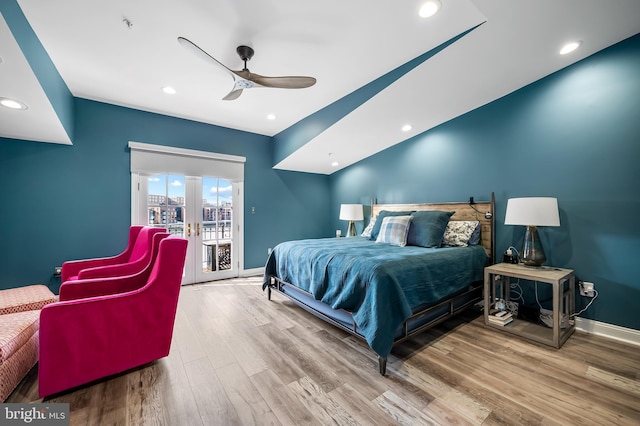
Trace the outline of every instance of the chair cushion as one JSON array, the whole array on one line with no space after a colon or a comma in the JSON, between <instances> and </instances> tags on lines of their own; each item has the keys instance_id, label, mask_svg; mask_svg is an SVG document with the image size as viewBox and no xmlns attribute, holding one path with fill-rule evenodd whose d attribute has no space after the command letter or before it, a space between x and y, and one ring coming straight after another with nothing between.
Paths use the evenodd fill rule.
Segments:
<instances>
[{"instance_id":1,"label":"chair cushion","mask_svg":"<svg viewBox=\"0 0 640 426\"><path fill-rule=\"evenodd\" d=\"M0 315L0 365L9 358L24 345L28 342L31 337L39 330L40 310L32 310L3 315Z\"/></svg>"},{"instance_id":2,"label":"chair cushion","mask_svg":"<svg viewBox=\"0 0 640 426\"><path fill-rule=\"evenodd\" d=\"M0 290L0 315L32 310L39 310L48 303L52 303L57 301L56 297L45 285L31 285L12 289Z\"/></svg>"}]
</instances>

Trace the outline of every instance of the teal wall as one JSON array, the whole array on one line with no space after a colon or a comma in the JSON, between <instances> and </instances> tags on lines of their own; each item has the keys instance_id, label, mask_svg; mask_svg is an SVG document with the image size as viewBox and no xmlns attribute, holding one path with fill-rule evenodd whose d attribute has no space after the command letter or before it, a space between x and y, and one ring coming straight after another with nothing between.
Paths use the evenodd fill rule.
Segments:
<instances>
[{"instance_id":1,"label":"teal wall","mask_svg":"<svg viewBox=\"0 0 640 426\"><path fill-rule=\"evenodd\" d=\"M331 176L331 215L335 229L345 226L337 220L339 204L361 202L367 205L373 196L380 203L467 201L473 195L476 200L489 200L492 191L496 196L496 246L498 255L511 245L520 246L525 227L503 226L507 198L530 196L552 196L558 198L561 226L557 228L541 228L540 232L550 265L575 269L578 279L595 282L599 297L582 317L640 330L640 229L637 225L640 206L640 41L639 34L511 94L364 160ZM585 306L585 299L578 297L578 308Z\"/></svg>"},{"instance_id":2,"label":"teal wall","mask_svg":"<svg viewBox=\"0 0 640 426\"><path fill-rule=\"evenodd\" d=\"M82 99L75 99L75 137L73 146L30 142L0 138L0 181L5 182L3 194L2 236L3 248L0 258L0 288L9 288L35 283L46 283L56 293L60 283L52 275L54 267L66 260L112 255L122 250L126 243L131 214L129 141L133 141L245 156L245 247L244 260L246 269L262 267L266 261L267 249L284 240L325 236L330 228L328 203L329 195L329 180L328 176L272 170L272 139L264 136Z\"/></svg>"}]
</instances>

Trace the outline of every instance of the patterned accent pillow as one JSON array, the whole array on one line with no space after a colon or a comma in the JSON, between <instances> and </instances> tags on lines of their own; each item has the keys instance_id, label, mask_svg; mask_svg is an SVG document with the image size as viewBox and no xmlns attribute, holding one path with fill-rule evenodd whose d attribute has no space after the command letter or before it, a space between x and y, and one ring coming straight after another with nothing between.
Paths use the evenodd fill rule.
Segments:
<instances>
[{"instance_id":1,"label":"patterned accent pillow","mask_svg":"<svg viewBox=\"0 0 640 426\"><path fill-rule=\"evenodd\" d=\"M387 216L382 221L376 242L377 243L386 243L402 247L406 246L408 232L412 217L410 216Z\"/></svg>"},{"instance_id":2,"label":"patterned accent pillow","mask_svg":"<svg viewBox=\"0 0 640 426\"><path fill-rule=\"evenodd\" d=\"M363 231L361 235L363 237L367 238L371 238L371 233L375 224L376 218L374 217L372 217L369 223Z\"/></svg>"},{"instance_id":3,"label":"patterned accent pillow","mask_svg":"<svg viewBox=\"0 0 640 426\"><path fill-rule=\"evenodd\" d=\"M412 211L391 211L383 210L377 213L379 214L375 217L375 222L371 232L371 236L370 239L377 240L383 219L389 216L406 216L411 215Z\"/></svg>"},{"instance_id":4,"label":"patterned accent pillow","mask_svg":"<svg viewBox=\"0 0 640 426\"><path fill-rule=\"evenodd\" d=\"M443 236L442 245L451 247L455 246L464 247L470 245L477 245L480 240L480 221L450 221L447 225Z\"/></svg>"}]
</instances>

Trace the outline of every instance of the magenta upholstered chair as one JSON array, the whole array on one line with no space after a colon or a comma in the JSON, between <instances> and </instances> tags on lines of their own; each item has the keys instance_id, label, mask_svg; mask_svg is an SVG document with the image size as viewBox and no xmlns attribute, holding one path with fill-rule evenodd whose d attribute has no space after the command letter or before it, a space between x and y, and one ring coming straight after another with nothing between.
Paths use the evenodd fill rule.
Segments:
<instances>
[{"instance_id":1,"label":"magenta upholstered chair","mask_svg":"<svg viewBox=\"0 0 640 426\"><path fill-rule=\"evenodd\" d=\"M138 272L130 275L100 278L70 280L62 283L59 292L59 300L63 301L79 299L126 292L135 290L145 285L152 271L159 249L160 242L171 235L168 233L158 232L153 234L151 252L146 266ZM124 272L125 267L121 268Z\"/></svg>"},{"instance_id":2,"label":"magenta upholstered chair","mask_svg":"<svg viewBox=\"0 0 640 426\"><path fill-rule=\"evenodd\" d=\"M112 257L71 261L64 262L62 266L61 275L61 281L64 282L73 279L77 279L78 274L82 268L90 268L95 266L111 264L117 264L125 262L129 259L137 238L143 226L131 226L129 230L129 237L127 246L124 251L117 255Z\"/></svg>"},{"instance_id":3,"label":"magenta upholstered chair","mask_svg":"<svg viewBox=\"0 0 640 426\"><path fill-rule=\"evenodd\" d=\"M164 228L156 228L144 226L132 226L130 229L129 240L127 247L123 252L118 255L111 257L79 260L63 262L61 276L63 283L71 280L97 278L130 275L137 273L144 269L149 262L152 251L152 238L155 233L165 233L168 231Z\"/></svg>"},{"instance_id":4,"label":"magenta upholstered chair","mask_svg":"<svg viewBox=\"0 0 640 426\"><path fill-rule=\"evenodd\" d=\"M169 354L188 241L172 235L160 241L158 254L149 278L143 287L127 292L52 303L42 308L40 316L39 347L39 393L41 397L50 395L154 361ZM110 280L127 280L126 276Z\"/></svg>"}]
</instances>

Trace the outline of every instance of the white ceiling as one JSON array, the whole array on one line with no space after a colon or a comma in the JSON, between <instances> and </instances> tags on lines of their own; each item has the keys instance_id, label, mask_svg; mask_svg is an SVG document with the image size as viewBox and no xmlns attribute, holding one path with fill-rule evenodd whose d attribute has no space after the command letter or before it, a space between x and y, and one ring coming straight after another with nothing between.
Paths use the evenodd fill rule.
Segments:
<instances>
[{"instance_id":1,"label":"white ceiling","mask_svg":"<svg viewBox=\"0 0 640 426\"><path fill-rule=\"evenodd\" d=\"M507 94L613 44L640 32L640 0L540 0L533 2L521 0L442 0L441 12L429 20L416 15L423 0L371 1L364 0L305 2L294 0L116 0L95 2L83 0L17 0L23 12L74 96L170 115L271 136L477 24L483 24L394 83L336 123L276 166L283 169L329 174L384 149ZM5 23L0 18L0 96L17 98L29 105L29 111L0 110L0 137L64 143L64 131L35 79ZM304 75L316 77L319 83L308 89L250 89L236 101L221 101L234 85L230 73L202 60L177 44L177 36L185 36L231 69L243 68L234 48L242 43L254 47L256 54L247 66L254 72L267 76ZM562 44L571 40L582 40L582 48L564 57L557 53ZM176 95L167 95L160 89L168 84L178 90ZM414 129L404 134L399 127L410 122ZM265 115L274 113L278 119L269 122ZM129 29L122 21L126 18L133 24ZM332 168L331 161L338 161L341 165Z\"/></svg>"}]
</instances>

